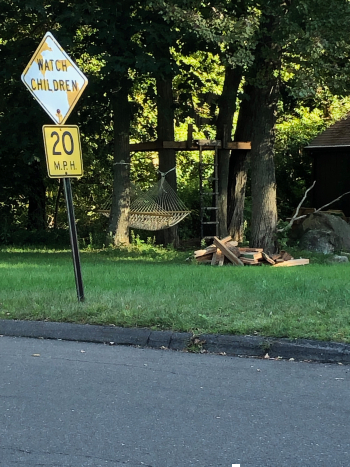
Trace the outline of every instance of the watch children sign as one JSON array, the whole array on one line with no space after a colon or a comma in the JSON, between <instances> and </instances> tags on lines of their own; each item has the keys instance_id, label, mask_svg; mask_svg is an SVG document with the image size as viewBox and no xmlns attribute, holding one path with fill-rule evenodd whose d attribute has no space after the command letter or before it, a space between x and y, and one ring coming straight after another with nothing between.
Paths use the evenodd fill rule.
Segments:
<instances>
[{"instance_id":1,"label":"watch children sign","mask_svg":"<svg viewBox=\"0 0 350 467\"><path fill-rule=\"evenodd\" d=\"M88 80L62 48L49 31L45 35L21 76L22 81L35 98L56 124L64 124L84 90L87 84Z\"/></svg>"}]
</instances>

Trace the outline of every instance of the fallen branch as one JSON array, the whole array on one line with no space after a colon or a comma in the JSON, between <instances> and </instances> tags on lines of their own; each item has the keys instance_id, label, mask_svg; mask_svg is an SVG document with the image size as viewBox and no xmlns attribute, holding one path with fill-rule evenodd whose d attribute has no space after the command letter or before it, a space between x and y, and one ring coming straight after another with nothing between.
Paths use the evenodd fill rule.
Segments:
<instances>
[{"instance_id":1,"label":"fallen branch","mask_svg":"<svg viewBox=\"0 0 350 467\"><path fill-rule=\"evenodd\" d=\"M304 196L298 206L295 213L288 224L284 228L278 229L277 228L277 232L282 232L290 228L295 221L306 217L310 214L308 214L302 215L298 217L298 213L308 193L314 186L316 182L317 181L314 181L311 187L308 188L305 193ZM312 214L322 211L324 208L329 206L335 202L339 200L344 196L348 194L350 194L350 190L349 192L344 193L337 198L326 204L317 209L314 210Z\"/></svg>"},{"instance_id":2,"label":"fallen branch","mask_svg":"<svg viewBox=\"0 0 350 467\"><path fill-rule=\"evenodd\" d=\"M349 191L345 193L340 196L329 203L314 211L314 212L318 212L322 210L324 208L330 205L339 200L344 196L350 193L350 191Z\"/></svg>"},{"instance_id":3,"label":"fallen branch","mask_svg":"<svg viewBox=\"0 0 350 467\"><path fill-rule=\"evenodd\" d=\"M302 199L296 209L295 213L288 224L284 228L278 229L277 228L277 232L282 232L290 228L296 219L297 220L306 217L306 215L301 216L297 217L300 209L307 196L308 192L313 188L316 182L317 181L314 181L311 187L310 187L306 190Z\"/></svg>"}]
</instances>

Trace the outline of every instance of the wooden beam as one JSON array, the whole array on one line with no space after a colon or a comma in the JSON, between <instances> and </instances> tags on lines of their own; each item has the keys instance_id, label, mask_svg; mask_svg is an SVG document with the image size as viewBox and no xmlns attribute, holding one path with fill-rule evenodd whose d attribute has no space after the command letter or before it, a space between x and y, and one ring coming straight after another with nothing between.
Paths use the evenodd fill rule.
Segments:
<instances>
[{"instance_id":1,"label":"wooden beam","mask_svg":"<svg viewBox=\"0 0 350 467\"><path fill-rule=\"evenodd\" d=\"M232 263L237 265L239 266L243 266L242 260L241 262L240 259L226 247L225 244L216 237L214 237L213 240L213 242L221 251Z\"/></svg>"},{"instance_id":2,"label":"wooden beam","mask_svg":"<svg viewBox=\"0 0 350 467\"><path fill-rule=\"evenodd\" d=\"M178 151L182 150L185 151L199 151L199 145L194 145L188 146L188 141L156 141L154 142L134 143L129 145L130 152L156 151L164 149L173 149ZM207 145L202 147L202 150L214 150L215 146L211 145L209 146Z\"/></svg>"},{"instance_id":3,"label":"wooden beam","mask_svg":"<svg viewBox=\"0 0 350 467\"><path fill-rule=\"evenodd\" d=\"M201 140L191 141L191 145L188 139L187 141L158 141L137 143L133 143L129 145L130 152L157 151L164 149L186 150L189 151L199 151L199 144L202 148L202 150L213 150L217 147L221 148L221 141ZM251 142L228 142L226 149L240 149L251 150Z\"/></svg>"},{"instance_id":4,"label":"wooden beam","mask_svg":"<svg viewBox=\"0 0 350 467\"><path fill-rule=\"evenodd\" d=\"M199 146L196 147L202 146L203 150L206 147L214 148L217 147L221 147L221 141L219 140L200 139L199 139L198 140L194 140L194 143Z\"/></svg>"},{"instance_id":5,"label":"wooden beam","mask_svg":"<svg viewBox=\"0 0 350 467\"><path fill-rule=\"evenodd\" d=\"M261 264L258 260L252 259L241 257L240 256L240 260L245 264L254 265Z\"/></svg>"},{"instance_id":6,"label":"wooden beam","mask_svg":"<svg viewBox=\"0 0 350 467\"><path fill-rule=\"evenodd\" d=\"M226 146L227 149L238 149L247 150L251 150L251 142L228 142Z\"/></svg>"},{"instance_id":7,"label":"wooden beam","mask_svg":"<svg viewBox=\"0 0 350 467\"><path fill-rule=\"evenodd\" d=\"M309 264L309 259L305 259L302 258L298 259L294 259L286 261L280 262L272 266L273 267L287 267L300 265L304 265Z\"/></svg>"},{"instance_id":8,"label":"wooden beam","mask_svg":"<svg viewBox=\"0 0 350 467\"><path fill-rule=\"evenodd\" d=\"M222 266L224 265L224 261L225 257L223 253L218 248L217 252L218 264L218 266Z\"/></svg>"},{"instance_id":9,"label":"wooden beam","mask_svg":"<svg viewBox=\"0 0 350 467\"><path fill-rule=\"evenodd\" d=\"M242 258L242 257L246 259L258 260L262 258L263 257L262 252L254 251L256 252L242 252L241 255L241 260Z\"/></svg>"},{"instance_id":10,"label":"wooden beam","mask_svg":"<svg viewBox=\"0 0 350 467\"><path fill-rule=\"evenodd\" d=\"M218 250L215 252L214 253L212 257L211 264L212 266L218 264L219 260L217 258L217 251L220 251Z\"/></svg>"},{"instance_id":11,"label":"wooden beam","mask_svg":"<svg viewBox=\"0 0 350 467\"><path fill-rule=\"evenodd\" d=\"M215 245L211 245L205 249L197 250L194 253L194 254L196 258L202 256L208 255L209 254L213 254L217 249Z\"/></svg>"},{"instance_id":12,"label":"wooden beam","mask_svg":"<svg viewBox=\"0 0 350 467\"><path fill-rule=\"evenodd\" d=\"M272 258L271 259L269 255L264 252L262 252L262 255L265 260L266 261L271 264L274 265L275 263L275 262Z\"/></svg>"},{"instance_id":13,"label":"wooden beam","mask_svg":"<svg viewBox=\"0 0 350 467\"><path fill-rule=\"evenodd\" d=\"M224 262L224 254L220 251L222 250L217 249L216 253L214 253L211 265L214 265L223 266ZM215 256L215 260L214 258Z\"/></svg>"}]
</instances>

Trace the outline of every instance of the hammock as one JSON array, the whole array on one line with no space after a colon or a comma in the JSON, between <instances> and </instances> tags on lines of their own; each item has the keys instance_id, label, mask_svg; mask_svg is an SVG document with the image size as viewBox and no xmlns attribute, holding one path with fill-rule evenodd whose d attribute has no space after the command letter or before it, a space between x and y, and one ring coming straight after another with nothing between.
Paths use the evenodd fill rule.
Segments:
<instances>
[{"instance_id":1,"label":"hammock","mask_svg":"<svg viewBox=\"0 0 350 467\"><path fill-rule=\"evenodd\" d=\"M138 229L154 231L165 229L174 226L185 218L190 212L183 202L182 202L166 180L163 173L161 179L152 187L148 191L143 193L131 203L129 217L129 227ZM109 218L110 210L102 209L98 211Z\"/></svg>"}]
</instances>

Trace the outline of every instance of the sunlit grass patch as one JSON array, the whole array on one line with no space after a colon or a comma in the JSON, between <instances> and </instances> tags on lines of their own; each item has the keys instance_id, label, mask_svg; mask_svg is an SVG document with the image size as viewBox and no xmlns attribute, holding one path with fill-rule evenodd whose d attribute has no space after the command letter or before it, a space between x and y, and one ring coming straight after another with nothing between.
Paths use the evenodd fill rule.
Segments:
<instances>
[{"instance_id":1,"label":"sunlit grass patch","mask_svg":"<svg viewBox=\"0 0 350 467\"><path fill-rule=\"evenodd\" d=\"M81 255L82 270L86 299L84 303L77 302L71 254L69 251L0 251L0 318L42 320L147 327L154 329L170 329L180 331L240 334L250 334L279 337L300 337L350 342L350 288L347 278L350 272L350 264L323 265L319 264L289 268L255 267L215 267L195 264L185 260L189 253L152 247L145 251L139 251L135 248L117 250L83 251Z\"/></svg>"}]
</instances>

